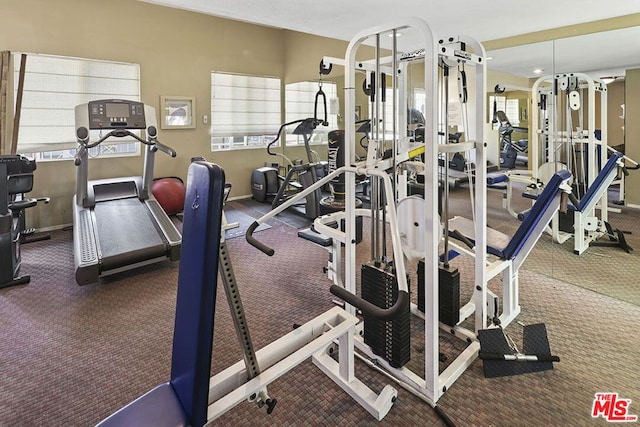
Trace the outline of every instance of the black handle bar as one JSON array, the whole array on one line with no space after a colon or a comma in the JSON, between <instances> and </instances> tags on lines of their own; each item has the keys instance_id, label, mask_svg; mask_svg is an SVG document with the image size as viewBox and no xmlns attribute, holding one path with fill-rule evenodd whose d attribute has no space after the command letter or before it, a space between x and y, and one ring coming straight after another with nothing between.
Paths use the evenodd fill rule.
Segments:
<instances>
[{"instance_id":1,"label":"black handle bar","mask_svg":"<svg viewBox=\"0 0 640 427\"><path fill-rule=\"evenodd\" d=\"M145 144L150 145L152 144L136 135L128 130L124 129L116 129L109 132L105 135L93 143L89 144L85 144L81 142L82 146L88 149L93 148L97 146L106 140L111 137L115 137L122 138L120 137L130 136L139 141Z\"/></svg>"},{"instance_id":2,"label":"black handle bar","mask_svg":"<svg viewBox=\"0 0 640 427\"><path fill-rule=\"evenodd\" d=\"M579 206L580 202L573 193L569 193L568 196L568 197L571 202L576 208Z\"/></svg>"},{"instance_id":3,"label":"black handle bar","mask_svg":"<svg viewBox=\"0 0 640 427\"><path fill-rule=\"evenodd\" d=\"M520 357L517 355L507 355L499 353L483 352L479 352L479 358L483 360L507 360L527 362L527 361L554 362L560 362L560 358L558 356L548 355L533 354L529 355L520 355Z\"/></svg>"},{"instance_id":4,"label":"black handle bar","mask_svg":"<svg viewBox=\"0 0 640 427\"><path fill-rule=\"evenodd\" d=\"M404 291L399 291L396 303L392 306L386 309L381 308L373 304L337 285L332 285L330 288L331 293L360 310L366 315L374 318L377 320L387 321L393 319L407 308L410 302L410 298L408 292Z\"/></svg>"},{"instance_id":5,"label":"black handle bar","mask_svg":"<svg viewBox=\"0 0 640 427\"><path fill-rule=\"evenodd\" d=\"M298 119L300 120L295 120L281 125L277 133L276 138L267 145L267 153L270 155L276 156L277 154L271 151L271 146L275 143L280 139L280 135L281 135L284 128L291 125L305 121L307 119Z\"/></svg>"},{"instance_id":6,"label":"black handle bar","mask_svg":"<svg viewBox=\"0 0 640 427\"><path fill-rule=\"evenodd\" d=\"M82 141L77 141L81 144L76 155L75 162L76 167L81 164L81 154L83 149L86 150L97 146L106 140L111 137L116 137L120 138L130 136L143 144L153 146L153 150L155 151L159 150L167 154L172 157L176 157L177 154L175 150L161 143L154 138L149 141L140 137L128 130L124 129L116 129L111 131L93 143L87 144Z\"/></svg>"},{"instance_id":7,"label":"black handle bar","mask_svg":"<svg viewBox=\"0 0 640 427\"><path fill-rule=\"evenodd\" d=\"M278 154L271 151L271 147L279 140L284 128L291 125L305 122L309 121L312 129L314 129L318 124L322 124L326 126L328 125L328 122L324 122L315 118L307 118L303 119L299 119L281 125L278 131L275 139L270 142L267 146L267 153L273 156L277 156ZM325 105L325 121L326 119L326 103Z\"/></svg>"},{"instance_id":8,"label":"black handle bar","mask_svg":"<svg viewBox=\"0 0 640 427\"><path fill-rule=\"evenodd\" d=\"M366 315L379 320L385 321L393 319L407 308L410 302L410 298L408 292L404 291L399 291L397 300L395 304L387 309L383 309L373 304L337 285L332 285L329 290L335 295L360 310ZM254 232L260 224L255 220L248 228L245 235L247 242L264 253L269 256L273 256L275 252L274 250L253 237Z\"/></svg>"},{"instance_id":9,"label":"black handle bar","mask_svg":"<svg viewBox=\"0 0 640 427\"><path fill-rule=\"evenodd\" d=\"M328 117L327 106L326 95L320 86L315 96L314 111L314 119L324 126L328 126ZM323 104L324 112L324 119L319 121L318 116L318 101L321 96Z\"/></svg>"},{"instance_id":10,"label":"black handle bar","mask_svg":"<svg viewBox=\"0 0 640 427\"><path fill-rule=\"evenodd\" d=\"M248 228L245 235L247 242L264 253L269 256L273 256L275 252L273 249L267 246L253 237L253 233L260 224L255 220Z\"/></svg>"}]
</instances>

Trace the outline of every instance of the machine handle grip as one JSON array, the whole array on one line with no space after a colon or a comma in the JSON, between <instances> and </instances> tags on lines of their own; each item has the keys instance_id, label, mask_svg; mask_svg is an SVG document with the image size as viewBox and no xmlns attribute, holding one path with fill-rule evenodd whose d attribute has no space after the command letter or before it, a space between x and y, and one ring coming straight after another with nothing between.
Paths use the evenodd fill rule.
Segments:
<instances>
[{"instance_id":1,"label":"machine handle grip","mask_svg":"<svg viewBox=\"0 0 640 427\"><path fill-rule=\"evenodd\" d=\"M175 158L177 155L176 151L174 150L170 147L163 144L158 141L155 141L153 149L161 151L173 158Z\"/></svg>"},{"instance_id":2,"label":"machine handle grip","mask_svg":"<svg viewBox=\"0 0 640 427\"><path fill-rule=\"evenodd\" d=\"M348 291L342 287L333 284L330 288L331 293L360 310L366 315L374 318L378 320L386 321L391 320L404 311L410 302L409 294L405 291L399 291L396 303L392 306L386 309L381 308Z\"/></svg>"},{"instance_id":3,"label":"machine handle grip","mask_svg":"<svg viewBox=\"0 0 640 427\"><path fill-rule=\"evenodd\" d=\"M529 214L531 210L532 209L528 209L526 210L521 212L517 214L517 219L521 221L524 221Z\"/></svg>"},{"instance_id":4,"label":"machine handle grip","mask_svg":"<svg viewBox=\"0 0 640 427\"><path fill-rule=\"evenodd\" d=\"M75 166L80 166L82 162L82 158L87 150L87 147L84 145L80 145L80 146L77 150L74 161Z\"/></svg>"},{"instance_id":5,"label":"machine handle grip","mask_svg":"<svg viewBox=\"0 0 640 427\"><path fill-rule=\"evenodd\" d=\"M475 248L475 244L464 235L456 229L453 230L449 232L449 234L452 238L453 237L462 242L466 245L471 249Z\"/></svg>"},{"instance_id":6,"label":"machine handle grip","mask_svg":"<svg viewBox=\"0 0 640 427\"><path fill-rule=\"evenodd\" d=\"M514 355L497 353L485 352L479 352L479 358L483 360L496 360L517 361L528 362L526 361L553 362L560 362L560 358L558 356L548 355L533 354L529 355Z\"/></svg>"},{"instance_id":7,"label":"machine handle grip","mask_svg":"<svg viewBox=\"0 0 640 427\"><path fill-rule=\"evenodd\" d=\"M295 120L281 125L276 135L276 138L270 142L267 146L267 150L268 154L273 156L277 156L278 154L272 151L271 150L272 145L274 145L280 138L282 131L288 126L299 123L301 123L306 119L298 119L300 120Z\"/></svg>"},{"instance_id":8,"label":"machine handle grip","mask_svg":"<svg viewBox=\"0 0 640 427\"><path fill-rule=\"evenodd\" d=\"M264 253L269 256L274 256L275 251L271 248L262 243L253 237L253 233L260 224L255 220L248 228L245 235L247 242Z\"/></svg>"},{"instance_id":9,"label":"machine handle grip","mask_svg":"<svg viewBox=\"0 0 640 427\"><path fill-rule=\"evenodd\" d=\"M324 126L328 126L328 114L326 96L324 92L320 86L315 96L314 109L314 118L315 122L323 125ZM320 99L322 99L322 103L324 115L324 117L319 119L318 116L318 104Z\"/></svg>"},{"instance_id":10,"label":"machine handle grip","mask_svg":"<svg viewBox=\"0 0 640 427\"><path fill-rule=\"evenodd\" d=\"M579 206L580 202L575 196L573 193L568 193L569 200L570 200L573 205L577 208Z\"/></svg>"},{"instance_id":11,"label":"machine handle grip","mask_svg":"<svg viewBox=\"0 0 640 427\"><path fill-rule=\"evenodd\" d=\"M370 100L371 102L375 102L376 88L375 83L376 85L376 76L375 72L371 72L370 77L370 92L368 95L370 96Z\"/></svg>"}]
</instances>

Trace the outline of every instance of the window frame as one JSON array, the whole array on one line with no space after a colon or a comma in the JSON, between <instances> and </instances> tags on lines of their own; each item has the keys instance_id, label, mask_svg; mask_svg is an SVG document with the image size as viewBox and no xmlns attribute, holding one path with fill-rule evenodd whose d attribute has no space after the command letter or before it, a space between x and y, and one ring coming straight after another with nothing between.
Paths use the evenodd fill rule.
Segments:
<instances>
[{"instance_id":1,"label":"window frame","mask_svg":"<svg viewBox=\"0 0 640 427\"><path fill-rule=\"evenodd\" d=\"M27 55L18 140L17 151L38 161L61 161L74 159L77 148L73 130L75 126L75 106L96 99L121 98L140 102L140 65L135 63L49 54L40 54L24 52L12 52L12 63L10 75L12 79L14 105L17 105L18 80L21 66L20 55ZM41 146L20 140L27 131L31 140L48 133L47 129L41 132L37 127L45 127L34 123L33 116L37 109L39 115L46 117L55 117L64 121L58 128L69 128L69 139L41 143L54 149L33 149ZM139 156L141 152L140 145L132 138L124 138L109 144L102 144L89 151L92 157L110 158ZM112 82L117 80L128 81L127 93L111 90ZM99 131L91 131L93 140L98 137Z\"/></svg>"},{"instance_id":2,"label":"window frame","mask_svg":"<svg viewBox=\"0 0 640 427\"><path fill-rule=\"evenodd\" d=\"M316 104L316 98L319 88L322 88L327 102L327 118L328 126L317 126L309 142L310 145L328 145L328 132L339 128L337 115L329 113L331 99L337 98L337 83L329 81L323 82L319 85L318 81L299 81L285 84L285 123L301 119L313 117ZM296 128L292 125L289 129L285 129L287 133L285 138L287 147L304 146L304 138L300 135L290 134ZM290 99L302 97L304 101L297 99ZM317 109L324 109L320 104ZM324 111L319 111L319 114L324 114Z\"/></svg>"},{"instance_id":3,"label":"window frame","mask_svg":"<svg viewBox=\"0 0 640 427\"><path fill-rule=\"evenodd\" d=\"M281 124L282 92L282 81L281 77L233 73L221 71L211 71L211 101L210 112L211 116L210 129L210 147L212 152L224 152L247 149L265 149L269 143L273 141ZM233 93L225 93L224 87L230 88L229 92L235 90L240 92L245 91L244 97L238 104L247 104L255 98L262 98L257 92L270 95L265 97L263 105L271 104L278 112L260 111L259 108L241 111L246 115L255 114L264 115L265 122L257 125L258 130L244 132L234 129L238 127L231 122L230 116L234 121L238 119L237 111L233 111L235 107L230 104L235 98ZM216 126L227 126L232 128L226 136L227 131L222 130L216 131ZM260 82L264 84L263 88L254 87L256 93L248 93L252 85L259 86ZM237 83L244 79L248 82L245 86L231 84L234 79ZM247 117L240 117L243 124L247 122ZM216 76L220 78L220 85L216 86ZM223 86L225 78L230 86ZM272 121L276 114L278 118L276 122ZM277 96L274 92L277 86Z\"/></svg>"}]
</instances>

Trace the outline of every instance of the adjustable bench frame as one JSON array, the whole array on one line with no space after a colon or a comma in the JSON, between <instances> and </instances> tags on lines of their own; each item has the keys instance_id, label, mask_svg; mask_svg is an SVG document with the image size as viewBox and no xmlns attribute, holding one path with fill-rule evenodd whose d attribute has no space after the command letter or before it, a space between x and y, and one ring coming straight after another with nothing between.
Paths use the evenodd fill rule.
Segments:
<instances>
[{"instance_id":1,"label":"adjustable bench frame","mask_svg":"<svg viewBox=\"0 0 640 427\"><path fill-rule=\"evenodd\" d=\"M572 237L574 238L574 253L579 255L585 252L589 247L590 243L606 235L607 231L605 224L608 218L607 213L607 190L616 178L618 173L618 167L622 165L622 153L612 153L608 161L603 167L578 203L571 204L567 207L574 212L574 232L570 234L559 230L559 220L556 216L552 222L551 231L555 242L563 243ZM596 210L600 210L600 216L596 215Z\"/></svg>"},{"instance_id":2,"label":"adjustable bench frame","mask_svg":"<svg viewBox=\"0 0 640 427\"><path fill-rule=\"evenodd\" d=\"M260 350L254 353L234 277L222 233L223 202L225 177L222 169L211 163L198 161L191 164L188 175L184 214L182 250L180 265L170 380L156 387L102 421L98 426L103 427L138 425L200 427L213 421L244 400L254 401L259 407L266 405L270 414L277 400L268 397L267 385L310 358L328 376L379 421L387 414L397 396L397 391L387 384L378 395L355 377L354 340L358 318L344 310L336 307L320 315ZM218 272L219 268L232 311L232 315L246 358L210 378ZM337 360L330 356L338 343Z\"/></svg>"},{"instance_id":3,"label":"adjustable bench frame","mask_svg":"<svg viewBox=\"0 0 640 427\"><path fill-rule=\"evenodd\" d=\"M498 258L491 260L487 259L486 263L487 267L485 281L487 282L501 273L503 285L502 294L502 312L498 317L502 326L506 326L520 313L519 298L519 269L560 207L562 192L569 193L570 189L568 182L571 176L568 171L559 171L551 179L532 207L525 216L522 223L514 235L510 237L498 231L488 228L486 238L488 254ZM461 217L456 217L449 221L450 235L455 238L459 236L453 230L464 236L468 242L475 244L474 225L471 220ZM478 299L474 296L471 301L460 309L460 322L464 321L469 315L475 311ZM461 245L451 242L459 253L475 258L476 253ZM489 312L496 309L489 303L487 307ZM485 285L484 290L492 295ZM481 300L491 302L485 298Z\"/></svg>"}]
</instances>

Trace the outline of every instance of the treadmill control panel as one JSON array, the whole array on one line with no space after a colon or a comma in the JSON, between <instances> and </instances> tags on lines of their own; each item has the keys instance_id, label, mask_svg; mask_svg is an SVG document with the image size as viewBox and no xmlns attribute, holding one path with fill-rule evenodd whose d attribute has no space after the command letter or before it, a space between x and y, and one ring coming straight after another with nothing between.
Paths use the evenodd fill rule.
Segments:
<instances>
[{"instance_id":1,"label":"treadmill control panel","mask_svg":"<svg viewBox=\"0 0 640 427\"><path fill-rule=\"evenodd\" d=\"M124 100L101 100L88 102L89 123L90 129L145 129L146 127L144 104L139 102Z\"/></svg>"}]
</instances>

